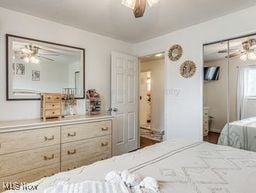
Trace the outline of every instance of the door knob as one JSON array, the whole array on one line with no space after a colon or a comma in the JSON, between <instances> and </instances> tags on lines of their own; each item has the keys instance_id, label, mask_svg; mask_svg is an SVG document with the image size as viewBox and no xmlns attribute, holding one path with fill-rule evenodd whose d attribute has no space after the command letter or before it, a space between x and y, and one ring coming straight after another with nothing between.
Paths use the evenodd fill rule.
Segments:
<instances>
[{"instance_id":1,"label":"door knob","mask_svg":"<svg viewBox=\"0 0 256 193\"><path fill-rule=\"evenodd\" d=\"M114 108L113 111L116 112L119 110L116 108Z\"/></svg>"}]
</instances>

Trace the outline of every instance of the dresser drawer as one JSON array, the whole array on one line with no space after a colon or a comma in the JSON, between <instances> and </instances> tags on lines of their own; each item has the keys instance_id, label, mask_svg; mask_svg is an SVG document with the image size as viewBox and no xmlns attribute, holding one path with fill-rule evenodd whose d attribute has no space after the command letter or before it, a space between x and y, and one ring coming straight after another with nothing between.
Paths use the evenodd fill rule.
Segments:
<instances>
[{"instance_id":1,"label":"dresser drawer","mask_svg":"<svg viewBox=\"0 0 256 193\"><path fill-rule=\"evenodd\" d=\"M63 126L61 129L62 140L61 143L63 143L75 141L79 140L92 138L100 136L110 135L111 133L111 121L104 121L100 122L88 123L73 125L67 126Z\"/></svg>"},{"instance_id":2,"label":"dresser drawer","mask_svg":"<svg viewBox=\"0 0 256 193\"><path fill-rule=\"evenodd\" d=\"M51 128L47 128L34 130L24 131L5 133L1 133L0 136L0 155L3 154L16 152L26 150L53 145L59 144L60 142L60 127L53 127Z\"/></svg>"},{"instance_id":3,"label":"dresser drawer","mask_svg":"<svg viewBox=\"0 0 256 193\"><path fill-rule=\"evenodd\" d=\"M15 153L3 155L0 155L0 178L3 177L16 174L22 172L30 171L30 170L55 164L59 163L60 161L60 146L58 145L32 150Z\"/></svg>"},{"instance_id":4,"label":"dresser drawer","mask_svg":"<svg viewBox=\"0 0 256 193\"><path fill-rule=\"evenodd\" d=\"M78 163L82 163L82 165L87 165L95 161L101 160L102 159L107 156L105 154L111 155L111 136L103 136L105 137L101 137L87 140L83 140L81 141L62 144L61 149L61 160L62 166L68 164L73 163L76 167L78 166L82 166Z\"/></svg>"},{"instance_id":5,"label":"dresser drawer","mask_svg":"<svg viewBox=\"0 0 256 193\"><path fill-rule=\"evenodd\" d=\"M45 110L45 116L48 117L53 117L60 116L61 112L60 110L56 110L52 109L54 110Z\"/></svg>"},{"instance_id":6,"label":"dresser drawer","mask_svg":"<svg viewBox=\"0 0 256 193\"><path fill-rule=\"evenodd\" d=\"M60 164L56 164L49 166L36 169L10 176L4 178L0 178L0 192L3 191L4 191L3 186L4 183L20 183L18 184L30 183L38 180L45 177L48 177L60 172Z\"/></svg>"},{"instance_id":7,"label":"dresser drawer","mask_svg":"<svg viewBox=\"0 0 256 193\"><path fill-rule=\"evenodd\" d=\"M44 97L45 101L46 102L48 102L46 103L51 102L59 102L61 99L61 94L48 94L50 95L45 95L45 99Z\"/></svg>"},{"instance_id":8,"label":"dresser drawer","mask_svg":"<svg viewBox=\"0 0 256 193\"><path fill-rule=\"evenodd\" d=\"M52 102L50 103L46 103L45 106L46 111L47 110L60 109L61 107L60 103L56 103Z\"/></svg>"},{"instance_id":9,"label":"dresser drawer","mask_svg":"<svg viewBox=\"0 0 256 193\"><path fill-rule=\"evenodd\" d=\"M64 172L62 171L67 171L71 170L84 166L92 164L98 161L107 159L111 158L111 154L110 152L106 152L99 156L93 156L86 158L82 160L76 160L78 161L73 160L70 160L62 163L61 166L61 171Z\"/></svg>"}]
</instances>

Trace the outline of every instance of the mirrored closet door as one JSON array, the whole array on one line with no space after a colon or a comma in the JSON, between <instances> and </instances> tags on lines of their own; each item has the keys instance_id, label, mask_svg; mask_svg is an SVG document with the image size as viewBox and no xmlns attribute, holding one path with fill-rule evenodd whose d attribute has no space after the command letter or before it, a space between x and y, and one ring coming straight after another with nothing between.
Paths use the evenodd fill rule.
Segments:
<instances>
[{"instance_id":1,"label":"mirrored closet door","mask_svg":"<svg viewBox=\"0 0 256 193\"><path fill-rule=\"evenodd\" d=\"M203 122L203 130L204 140L215 144L218 142L219 134L223 128L227 125L228 121L228 56L228 41L220 42L208 45L204 47L204 88L203 88L204 100L203 102L204 106L203 115L204 113Z\"/></svg>"},{"instance_id":2,"label":"mirrored closet door","mask_svg":"<svg viewBox=\"0 0 256 193\"><path fill-rule=\"evenodd\" d=\"M256 151L256 35L251 35L243 37L206 45L204 47L204 130L204 140L213 143L217 143L221 145L226 145L241 149L252 151Z\"/></svg>"}]
</instances>

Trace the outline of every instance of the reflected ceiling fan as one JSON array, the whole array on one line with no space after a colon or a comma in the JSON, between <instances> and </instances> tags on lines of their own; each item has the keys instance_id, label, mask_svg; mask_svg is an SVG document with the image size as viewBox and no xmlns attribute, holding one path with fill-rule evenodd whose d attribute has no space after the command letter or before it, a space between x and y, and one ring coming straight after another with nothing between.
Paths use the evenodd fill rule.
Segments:
<instances>
[{"instance_id":1,"label":"reflected ceiling fan","mask_svg":"<svg viewBox=\"0 0 256 193\"><path fill-rule=\"evenodd\" d=\"M249 39L249 40L242 42L242 49L230 49L228 52L228 49L226 49L218 51L218 53L222 54L224 53L228 53L229 51L229 56L224 57L227 58L231 58L239 56L242 61L252 60L256 60L256 39Z\"/></svg>"},{"instance_id":2,"label":"reflected ceiling fan","mask_svg":"<svg viewBox=\"0 0 256 193\"><path fill-rule=\"evenodd\" d=\"M47 60L52 61L56 61L53 59L49 57L52 56L58 56L60 55L51 50L43 48L36 46L29 44L31 45L26 45L22 48L20 50L20 58L24 60L26 63L30 63L29 62L38 64L40 62L38 58L46 59Z\"/></svg>"}]
</instances>

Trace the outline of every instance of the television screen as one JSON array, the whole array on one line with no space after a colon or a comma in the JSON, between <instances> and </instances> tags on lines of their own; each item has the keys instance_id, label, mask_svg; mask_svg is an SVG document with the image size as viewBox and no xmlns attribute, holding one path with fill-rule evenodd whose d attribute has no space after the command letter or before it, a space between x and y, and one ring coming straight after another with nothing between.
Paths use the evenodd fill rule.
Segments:
<instances>
[{"instance_id":1,"label":"television screen","mask_svg":"<svg viewBox=\"0 0 256 193\"><path fill-rule=\"evenodd\" d=\"M208 81L219 80L220 69L219 65L218 67L213 66L211 67L204 67L204 80Z\"/></svg>"}]
</instances>

